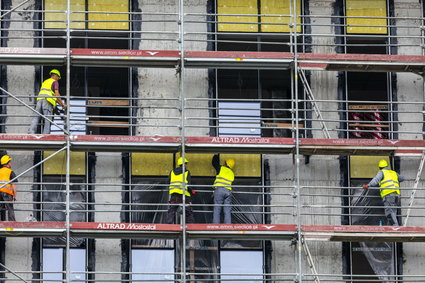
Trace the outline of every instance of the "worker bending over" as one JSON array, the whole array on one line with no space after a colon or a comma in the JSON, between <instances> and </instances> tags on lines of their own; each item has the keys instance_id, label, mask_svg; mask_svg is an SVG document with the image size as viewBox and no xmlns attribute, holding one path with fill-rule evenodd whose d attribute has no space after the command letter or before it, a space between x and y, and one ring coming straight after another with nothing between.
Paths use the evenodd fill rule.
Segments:
<instances>
[{"instance_id":1,"label":"worker bending over","mask_svg":"<svg viewBox=\"0 0 425 283\"><path fill-rule=\"evenodd\" d=\"M0 160L1 167L0 170L0 210L5 210L8 214L8 221L16 221L14 212L13 203L16 199L16 187L15 183L19 180L15 179L11 184L6 184L13 179L17 177L11 168L12 164L11 165L12 158L7 155L3 155Z\"/></svg>"},{"instance_id":2,"label":"worker bending over","mask_svg":"<svg viewBox=\"0 0 425 283\"><path fill-rule=\"evenodd\" d=\"M232 199L232 184L234 180L234 173L232 169L235 165L234 159L226 159L224 165L220 166L219 157L217 154L213 156L212 165L215 169L217 173L216 178L213 185L214 191L214 200L213 219L213 223L221 223L221 211L223 211L224 217L224 223L229 224L231 223Z\"/></svg>"},{"instance_id":3,"label":"worker bending over","mask_svg":"<svg viewBox=\"0 0 425 283\"><path fill-rule=\"evenodd\" d=\"M404 177L399 175L398 173L390 169L388 162L385 160L380 160L378 165L380 169L377 174L367 185L363 185L364 190L370 187L380 186L380 194L383 199L385 214L387 218L387 224L393 226L400 226L401 223L398 222L397 215L397 211L401 204L400 195L399 182L404 181Z\"/></svg>"},{"instance_id":4,"label":"worker bending over","mask_svg":"<svg viewBox=\"0 0 425 283\"><path fill-rule=\"evenodd\" d=\"M58 81L61 77L60 72L56 69L52 69L49 73L51 77L43 82L37 97L36 111L42 114L51 120L53 120L53 112L57 105L57 101L65 110L66 106L61 99L59 91L59 85ZM37 114L32 120L30 127L28 131L29 134L36 134L38 126L41 121L41 116ZM51 123L48 119L44 119L44 127L43 125L40 133L45 134L50 134Z\"/></svg>"},{"instance_id":5,"label":"worker bending over","mask_svg":"<svg viewBox=\"0 0 425 283\"><path fill-rule=\"evenodd\" d=\"M176 213L179 208L178 204L183 203L183 192L185 195L185 200L186 223L194 223L194 217L193 213L191 196L196 192L187 186L190 182L190 173L187 168L188 160L185 158L184 160L185 166L183 175L183 159L184 158L180 157L177 162L178 167L174 169L170 172L169 181L169 190L170 198L169 203L170 203L167 214L166 221L167 224L173 224L174 222Z\"/></svg>"}]
</instances>

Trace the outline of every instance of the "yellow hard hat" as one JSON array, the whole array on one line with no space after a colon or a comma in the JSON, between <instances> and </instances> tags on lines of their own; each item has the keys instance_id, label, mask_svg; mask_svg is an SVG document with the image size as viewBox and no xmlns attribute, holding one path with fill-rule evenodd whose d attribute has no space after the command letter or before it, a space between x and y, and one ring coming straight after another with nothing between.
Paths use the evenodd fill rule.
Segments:
<instances>
[{"instance_id":1,"label":"yellow hard hat","mask_svg":"<svg viewBox=\"0 0 425 283\"><path fill-rule=\"evenodd\" d=\"M0 161L1 165L4 165L11 161L12 159L11 157L7 155L4 155L2 156Z\"/></svg>"},{"instance_id":2,"label":"yellow hard hat","mask_svg":"<svg viewBox=\"0 0 425 283\"><path fill-rule=\"evenodd\" d=\"M235 165L235 160L230 158L225 160L226 165L230 168L233 168Z\"/></svg>"},{"instance_id":3,"label":"yellow hard hat","mask_svg":"<svg viewBox=\"0 0 425 283\"><path fill-rule=\"evenodd\" d=\"M181 157L180 156L177 162L177 165L180 166L183 164L183 158ZM185 157L184 162L187 163L188 163L188 161Z\"/></svg>"},{"instance_id":4,"label":"yellow hard hat","mask_svg":"<svg viewBox=\"0 0 425 283\"><path fill-rule=\"evenodd\" d=\"M383 159L381 160L380 160L378 165L380 169L381 168L388 167L389 165L387 161Z\"/></svg>"},{"instance_id":5,"label":"yellow hard hat","mask_svg":"<svg viewBox=\"0 0 425 283\"><path fill-rule=\"evenodd\" d=\"M60 78L61 78L61 74L60 74L59 70L55 69L52 69L49 73L49 75L55 74Z\"/></svg>"}]
</instances>

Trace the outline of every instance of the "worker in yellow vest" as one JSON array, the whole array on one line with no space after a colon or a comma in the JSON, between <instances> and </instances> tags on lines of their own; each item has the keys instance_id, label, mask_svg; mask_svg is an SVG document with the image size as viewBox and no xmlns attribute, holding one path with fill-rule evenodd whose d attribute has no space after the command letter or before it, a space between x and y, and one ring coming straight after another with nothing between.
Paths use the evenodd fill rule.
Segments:
<instances>
[{"instance_id":1,"label":"worker in yellow vest","mask_svg":"<svg viewBox=\"0 0 425 283\"><path fill-rule=\"evenodd\" d=\"M0 160L1 167L0 170L0 210L5 210L8 214L8 221L16 221L14 212L13 203L16 199L16 185L17 179L13 180L12 183L8 183L13 179L17 177L11 168L12 164L11 165L12 158L7 155L3 155Z\"/></svg>"},{"instance_id":2,"label":"worker in yellow vest","mask_svg":"<svg viewBox=\"0 0 425 283\"><path fill-rule=\"evenodd\" d=\"M191 178L189 170L187 168L188 161L185 157L184 162L184 173L183 170L183 159L184 158L180 157L177 162L178 167L177 167L170 172L169 181L169 196L170 194L169 206L166 218L166 224L173 224L174 222L176 213L180 206L178 204L183 204L183 193L185 196L185 202L186 204L185 209L186 219L186 223L194 223L194 219L193 210L191 205L192 201L191 196L196 193L192 188L188 187Z\"/></svg>"},{"instance_id":3,"label":"worker in yellow vest","mask_svg":"<svg viewBox=\"0 0 425 283\"><path fill-rule=\"evenodd\" d=\"M53 112L56 107L58 102L65 110L66 107L65 103L61 100L59 90L59 85L58 81L61 77L60 72L56 69L52 69L49 73L51 77L43 82L37 97L37 102L35 110L41 114L42 114L51 120L53 120ZM33 118L30 127L28 131L29 134L36 134L39 123L42 121L40 115L36 114ZM47 119L43 119L44 125L43 125L40 133L45 134L50 134L51 123Z\"/></svg>"},{"instance_id":4,"label":"worker in yellow vest","mask_svg":"<svg viewBox=\"0 0 425 283\"><path fill-rule=\"evenodd\" d=\"M215 168L217 173L216 178L213 185L214 191L213 223L221 223L221 213L223 210L224 219L224 223L229 224L231 223L232 199L232 184L234 180L234 174L233 170L235 163L234 159L226 159L224 165L220 167L219 157L218 155L214 155L212 162L213 167Z\"/></svg>"},{"instance_id":5,"label":"worker in yellow vest","mask_svg":"<svg viewBox=\"0 0 425 283\"><path fill-rule=\"evenodd\" d=\"M380 160L378 166L380 170L379 170L377 174L367 185L363 185L364 190L370 187L380 186L380 194L383 199L383 202L388 225L393 226L400 226L397 216L397 211L401 204L400 195L399 183L404 181L404 177L399 175L398 173L390 169L388 162L385 160Z\"/></svg>"}]
</instances>

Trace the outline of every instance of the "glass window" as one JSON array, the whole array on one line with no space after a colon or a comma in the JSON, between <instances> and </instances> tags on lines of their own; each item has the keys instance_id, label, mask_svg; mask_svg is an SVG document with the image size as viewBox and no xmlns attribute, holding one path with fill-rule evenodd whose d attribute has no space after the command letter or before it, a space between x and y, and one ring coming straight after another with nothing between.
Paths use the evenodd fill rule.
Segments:
<instances>
[{"instance_id":1,"label":"glass window","mask_svg":"<svg viewBox=\"0 0 425 283\"><path fill-rule=\"evenodd\" d=\"M174 250L160 249L132 249L131 265L132 279L134 281L140 280L147 281L155 281L157 280L163 282L174 282L174 267L175 263L174 256ZM134 274L139 273L141 274Z\"/></svg>"},{"instance_id":2,"label":"glass window","mask_svg":"<svg viewBox=\"0 0 425 283\"><path fill-rule=\"evenodd\" d=\"M261 131L260 102L219 102L219 136L225 137L238 136L261 136Z\"/></svg>"},{"instance_id":3,"label":"glass window","mask_svg":"<svg viewBox=\"0 0 425 283\"><path fill-rule=\"evenodd\" d=\"M241 279L244 279L243 282L256 282L263 279L263 251L220 251L221 280L229 280L228 283L235 283L240 282ZM237 275L230 275L232 274L239 274ZM236 281L231 281L233 279ZM245 275L238 275L243 274Z\"/></svg>"},{"instance_id":4,"label":"glass window","mask_svg":"<svg viewBox=\"0 0 425 283\"><path fill-rule=\"evenodd\" d=\"M42 267L43 275L43 282L56 283L63 282L65 268L64 264L65 248L44 248L43 251ZM85 282L86 280L85 272L86 264L86 249L70 249L70 265L71 277L70 277L73 282Z\"/></svg>"}]
</instances>

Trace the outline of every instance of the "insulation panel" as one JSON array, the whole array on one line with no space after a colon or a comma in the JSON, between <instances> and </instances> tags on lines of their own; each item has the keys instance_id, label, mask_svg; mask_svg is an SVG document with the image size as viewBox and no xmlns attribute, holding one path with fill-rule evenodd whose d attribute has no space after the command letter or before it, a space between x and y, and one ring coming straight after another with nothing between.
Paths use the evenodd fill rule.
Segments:
<instances>
[{"instance_id":1,"label":"insulation panel","mask_svg":"<svg viewBox=\"0 0 425 283\"><path fill-rule=\"evenodd\" d=\"M230 14L227 16L218 16L218 32L258 32L258 11L257 0L218 0L217 9L217 14Z\"/></svg>"},{"instance_id":2,"label":"insulation panel","mask_svg":"<svg viewBox=\"0 0 425 283\"><path fill-rule=\"evenodd\" d=\"M261 16L261 32L291 32L291 29L289 25L293 20L291 16L296 9L296 16L297 27L296 31L301 33L301 17L299 16L301 13L301 0L297 0L296 6L294 10L293 4L293 0L261 0L261 15L272 15L270 16ZM292 30L293 32L296 30Z\"/></svg>"},{"instance_id":3,"label":"insulation panel","mask_svg":"<svg viewBox=\"0 0 425 283\"><path fill-rule=\"evenodd\" d=\"M365 0L346 0L346 13L347 33L364 34L387 34L387 18L387 5L386 0L377 0L373 1ZM367 17L365 18L358 18L360 17Z\"/></svg>"}]
</instances>

